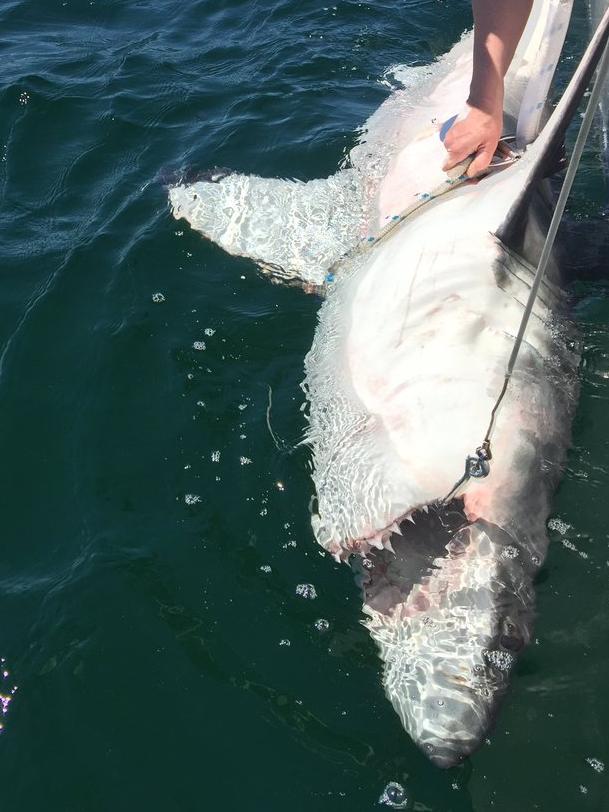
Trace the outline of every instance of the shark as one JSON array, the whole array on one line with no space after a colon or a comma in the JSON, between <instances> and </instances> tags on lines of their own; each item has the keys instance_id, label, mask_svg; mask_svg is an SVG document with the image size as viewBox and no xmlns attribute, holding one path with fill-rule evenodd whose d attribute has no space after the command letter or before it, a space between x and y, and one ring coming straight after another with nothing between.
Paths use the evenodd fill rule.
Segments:
<instances>
[{"instance_id":1,"label":"shark","mask_svg":"<svg viewBox=\"0 0 609 812\"><path fill-rule=\"evenodd\" d=\"M230 253L251 258L274 281L298 284L322 299L312 346L305 359L306 443L310 449L315 497L311 523L316 540L330 555L353 566L362 590L364 621L381 655L384 690L410 737L438 767L452 767L474 752L490 733L520 653L531 640L535 611L534 581L549 548L546 524L570 443L570 428L578 396L578 340L566 313L559 248L554 249L508 386L496 407L554 207L549 178L564 164L564 138L606 45L609 27L604 17L566 89L553 109L548 100L570 19L572 0L536 0L505 82L504 150L485 176L474 179L444 174L442 132L466 100L472 66L472 33L466 35L433 64L403 71L404 86L393 92L367 122L345 165L331 177L303 182L211 170L196 180L175 182L169 190L171 212ZM493 414L492 455L481 476L463 477L464 463L478 446Z\"/></svg>"}]
</instances>

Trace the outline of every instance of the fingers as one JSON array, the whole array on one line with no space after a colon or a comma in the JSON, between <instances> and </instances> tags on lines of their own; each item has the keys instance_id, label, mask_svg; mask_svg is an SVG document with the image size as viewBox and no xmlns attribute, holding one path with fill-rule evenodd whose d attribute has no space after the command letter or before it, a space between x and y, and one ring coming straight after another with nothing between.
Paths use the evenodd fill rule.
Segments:
<instances>
[{"instance_id":1,"label":"fingers","mask_svg":"<svg viewBox=\"0 0 609 812\"><path fill-rule=\"evenodd\" d=\"M492 149L487 146L478 151L475 156L467 171L467 174L470 178L475 176L486 169L490 164L496 149Z\"/></svg>"},{"instance_id":2,"label":"fingers","mask_svg":"<svg viewBox=\"0 0 609 812\"><path fill-rule=\"evenodd\" d=\"M467 171L468 177L473 177L486 169L491 162L495 152L495 148L485 145L476 150L466 147L449 152L447 157L441 169L446 172L463 161L468 157L473 155L473 159Z\"/></svg>"},{"instance_id":3,"label":"fingers","mask_svg":"<svg viewBox=\"0 0 609 812\"><path fill-rule=\"evenodd\" d=\"M449 119L440 130L440 134L447 152L442 168L445 172L464 162L467 158L471 157L472 161L467 170L467 176L472 177L484 171L489 165L497 148L502 126L502 111L495 115L473 107L467 107L467 114L456 119Z\"/></svg>"},{"instance_id":4,"label":"fingers","mask_svg":"<svg viewBox=\"0 0 609 812\"><path fill-rule=\"evenodd\" d=\"M455 166L460 163L472 153L472 150L465 147L460 148L462 149L448 151L448 154L441 169L446 172Z\"/></svg>"},{"instance_id":5,"label":"fingers","mask_svg":"<svg viewBox=\"0 0 609 812\"><path fill-rule=\"evenodd\" d=\"M471 139L463 136L460 131L462 128L460 123L457 123L449 130L444 139L444 145L447 152L447 156L442 167L443 171L449 170L460 163L477 149L479 145L471 142Z\"/></svg>"}]
</instances>

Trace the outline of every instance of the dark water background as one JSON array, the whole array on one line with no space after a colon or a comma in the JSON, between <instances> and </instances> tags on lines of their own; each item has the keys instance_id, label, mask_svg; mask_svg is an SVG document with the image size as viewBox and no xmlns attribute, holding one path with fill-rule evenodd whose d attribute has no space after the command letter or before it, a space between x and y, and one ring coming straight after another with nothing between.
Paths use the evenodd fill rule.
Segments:
<instances>
[{"instance_id":1,"label":"dark water background","mask_svg":"<svg viewBox=\"0 0 609 812\"><path fill-rule=\"evenodd\" d=\"M311 491L306 450L279 451L267 428L268 387L272 387L272 427L290 448L302 437L302 363L315 327L317 300L261 279L249 262L228 257L169 216L159 170L222 165L267 175L311 178L331 174L354 142L354 131L386 96L385 70L395 63L420 64L445 51L471 22L468 2L425 0L320 3L279 0L0 0L0 653L7 676L0 678L5 710L0 738L0 812L145 812L373 810L388 780L404 784L412 810L440 812L609 810L609 230L604 212L606 198L597 135L587 152L567 221L574 312L583 334L582 393L568 470L556 499L550 554L538 586L537 639L522 659L492 741L465 765L445 773L436 769L413 747L383 696L374 646L359 622L360 600L349 570L322 556L313 543L307 506ZM586 38L585 4L580 2L561 76L567 77ZM297 598L294 588L303 581L316 585L316 600ZM314 627L318 617L330 621L325 634Z\"/></svg>"}]
</instances>

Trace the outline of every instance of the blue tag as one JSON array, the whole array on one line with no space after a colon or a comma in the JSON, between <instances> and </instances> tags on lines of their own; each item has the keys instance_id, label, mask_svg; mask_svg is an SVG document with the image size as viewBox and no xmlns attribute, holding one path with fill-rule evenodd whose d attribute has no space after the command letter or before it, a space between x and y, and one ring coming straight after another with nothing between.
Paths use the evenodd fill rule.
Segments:
<instances>
[{"instance_id":1,"label":"blue tag","mask_svg":"<svg viewBox=\"0 0 609 812\"><path fill-rule=\"evenodd\" d=\"M456 114L444 122L440 130L439 136L442 142L444 141L446 136L448 132L455 122L458 116Z\"/></svg>"}]
</instances>

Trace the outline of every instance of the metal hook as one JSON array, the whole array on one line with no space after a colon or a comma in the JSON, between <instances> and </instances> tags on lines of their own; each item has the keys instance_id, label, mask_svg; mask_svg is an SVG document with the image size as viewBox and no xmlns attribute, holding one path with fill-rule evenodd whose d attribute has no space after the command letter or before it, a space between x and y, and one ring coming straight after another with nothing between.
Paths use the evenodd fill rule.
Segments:
<instances>
[{"instance_id":1,"label":"metal hook","mask_svg":"<svg viewBox=\"0 0 609 812\"><path fill-rule=\"evenodd\" d=\"M490 451L483 446L477 448L474 454L470 454L466 459L465 473L467 477L478 478L485 478L490 472L490 460L491 458Z\"/></svg>"}]
</instances>

